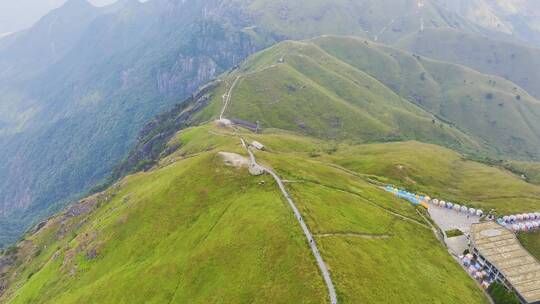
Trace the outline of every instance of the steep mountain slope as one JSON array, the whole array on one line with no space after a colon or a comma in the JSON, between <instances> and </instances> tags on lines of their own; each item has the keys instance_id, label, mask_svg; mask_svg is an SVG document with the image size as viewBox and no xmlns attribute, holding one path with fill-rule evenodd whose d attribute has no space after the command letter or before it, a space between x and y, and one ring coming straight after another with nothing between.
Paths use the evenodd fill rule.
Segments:
<instances>
[{"instance_id":1,"label":"steep mountain slope","mask_svg":"<svg viewBox=\"0 0 540 304\"><path fill-rule=\"evenodd\" d=\"M375 141L406 138L415 138L472 149L473 143L464 135L452 128L442 129L433 122L434 117L419 108L400 98L379 82L368 75L347 65L317 48L312 44L289 42L279 45L254 57L240 73L247 73L236 85L231 104L225 113L230 117L260 122L264 126L299 131L314 136L338 140ZM267 65L269 59L277 64ZM279 65L280 57L285 62Z\"/></svg>"},{"instance_id":2,"label":"steep mountain slope","mask_svg":"<svg viewBox=\"0 0 540 304\"><path fill-rule=\"evenodd\" d=\"M13 78L21 78L30 73L36 73L63 57L78 41L83 35L89 24L103 12L100 9L91 5L87 2L83 0L70 0L62 7L52 11L40 20L34 26L27 30L15 34L5 39L0 40L0 78L2 82L9 81L13 81Z\"/></svg>"},{"instance_id":3,"label":"steep mountain slope","mask_svg":"<svg viewBox=\"0 0 540 304\"><path fill-rule=\"evenodd\" d=\"M238 303L293 302L326 303L327 295L322 280L289 207L279 194L277 186L266 176L250 177L245 168L225 167L217 151L235 152L245 156L238 135L268 143L269 152L257 153L260 160L276 169L285 178L304 182L287 185L314 233L334 279L340 300L345 303L399 303L416 301L446 303L487 303L481 292L439 244L428 226L409 204L397 201L377 186L327 163L308 157L308 151L322 147L324 143L280 132L255 136L240 130L225 130L206 125L181 131L169 142L169 146L180 146L151 171L127 177L105 192L86 199L50 220L6 255L3 260L4 286L8 286L1 299L17 303L91 303L105 299L118 303L166 302L215 303L223 301Z\"/></svg>"},{"instance_id":4,"label":"steep mountain slope","mask_svg":"<svg viewBox=\"0 0 540 304\"><path fill-rule=\"evenodd\" d=\"M396 46L420 55L443 61L465 65L483 73L496 75L516 83L536 98L540 98L540 72L537 67L540 63L540 49L529 47L522 45L495 40L479 35L470 34L450 29L430 29L411 35L398 42Z\"/></svg>"},{"instance_id":5,"label":"steep mountain slope","mask_svg":"<svg viewBox=\"0 0 540 304\"><path fill-rule=\"evenodd\" d=\"M323 38L315 41L316 44L332 55L376 78L396 93L476 139L480 143L484 143L496 149L498 154L513 158L529 158L538 159L540 143L540 127L538 118L540 114L540 102L515 84L499 77L482 74L465 67L432 60L384 46L365 42L358 39L343 39Z\"/></svg>"},{"instance_id":6,"label":"steep mountain slope","mask_svg":"<svg viewBox=\"0 0 540 304\"><path fill-rule=\"evenodd\" d=\"M253 33L244 33L241 18L234 7L220 6L211 1L192 3L169 1L153 1L143 4L136 1L124 1L122 5L102 11L88 24L80 38L71 40L63 36L60 30L50 33L65 42L65 54L59 58L48 58L41 71L33 69L23 55L20 61L10 59L14 51L33 41L24 37L42 37L31 35L47 30L49 16L14 42L2 56L7 63L17 65L0 80L0 158L4 160L0 165L0 245L17 238L30 222L50 212L49 208L55 208L95 184L108 174L113 166L128 150L140 127L155 115L168 109L191 93L199 86L235 64L258 48ZM79 7L81 0L72 0L57 12L72 16L72 7ZM48 53L42 50L48 45L36 44L36 52ZM95 9L87 5L82 8L90 16ZM18 73L28 69L31 75Z\"/></svg>"},{"instance_id":7,"label":"steep mountain slope","mask_svg":"<svg viewBox=\"0 0 540 304\"><path fill-rule=\"evenodd\" d=\"M279 173L306 222L327 265L341 303L489 303L482 292L441 245L421 211L381 189L387 182L485 209L495 208L502 213L536 211L540 205L540 188L511 172L471 161L441 145L472 153L496 153L500 143L459 120L453 126L430 113L446 94L453 96L472 94L470 90L461 91L462 78L480 80L491 78L460 66L429 60L356 38L326 37L300 42L286 41L257 54L170 111L155 118L141 132L135 149L119 168L116 177L132 172L103 192L87 198L37 226L0 257L0 301L15 303L93 303L107 299L114 303L217 303L225 301L235 303L327 303L328 295L315 261L293 213L269 175L249 176L246 151L239 139L263 142L266 150L254 152L258 161ZM223 127L213 121L223 113L225 118L260 122L263 134L256 134L239 127ZM409 84L424 84L415 87L438 92L429 103L410 98ZM230 167L219 152L237 153L238 167ZM514 84L497 79L497 92L504 92ZM526 96L521 102L534 108L534 98ZM406 140L411 138L440 145L435 145ZM391 73L377 74L383 68ZM401 142L369 143L388 140Z\"/></svg>"},{"instance_id":8,"label":"steep mountain slope","mask_svg":"<svg viewBox=\"0 0 540 304\"><path fill-rule=\"evenodd\" d=\"M446 146L468 153L490 155L494 157L529 158L537 159L540 146L539 127L540 103L514 84L498 77L481 74L462 66L448 64L423 58L395 49L354 38L324 37L312 41L283 43L255 56L239 71L228 77L228 81L221 85L221 93L239 76L231 103L226 112L229 117L260 122L264 126L291 130L318 137L342 140L376 141L414 139ZM210 106L202 115L203 119L209 119ZM215 97L213 104L221 104L221 100Z\"/></svg>"},{"instance_id":9,"label":"steep mountain slope","mask_svg":"<svg viewBox=\"0 0 540 304\"><path fill-rule=\"evenodd\" d=\"M288 38L308 38L323 34L358 35L384 42L395 42L424 28L450 28L477 34L494 33L433 1L399 0L330 1L232 0L154 0L143 3L135 0L126 0L113 6L99 9L90 6L83 0L70 0L64 7L44 18L32 29L0 40L0 155L0 167L0 245L13 240L33 221L51 212L102 180L129 149L139 130L151 117L168 109L194 92L199 86L216 77L259 49ZM404 113L396 108L403 106L394 96L386 107L399 122L381 126L383 110L372 109L364 114L364 125L356 124L350 128L374 127L378 135L362 133L363 140L378 140L382 138L416 138L430 140L435 138L449 146L461 146L465 150L478 145L452 131L427 128L429 116L408 108ZM420 116L424 118L417 130L405 127ZM529 142L517 148L521 151L537 148ZM494 149L489 142L478 144L489 150ZM347 118L351 122L352 111Z\"/></svg>"},{"instance_id":10,"label":"steep mountain slope","mask_svg":"<svg viewBox=\"0 0 540 304\"><path fill-rule=\"evenodd\" d=\"M424 27L449 27L472 32L480 32L482 29L453 13L447 10L441 9L439 5L427 0L422 6L415 0L367 0L361 1L345 0L331 1L323 0L311 1L305 0L292 2L277 0L253 0L248 7L248 11L259 19L260 25L270 29L274 32L293 38L304 38L323 34L358 35L385 42L394 41L404 35L420 31L424 19Z\"/></svg>"}]
</instances>

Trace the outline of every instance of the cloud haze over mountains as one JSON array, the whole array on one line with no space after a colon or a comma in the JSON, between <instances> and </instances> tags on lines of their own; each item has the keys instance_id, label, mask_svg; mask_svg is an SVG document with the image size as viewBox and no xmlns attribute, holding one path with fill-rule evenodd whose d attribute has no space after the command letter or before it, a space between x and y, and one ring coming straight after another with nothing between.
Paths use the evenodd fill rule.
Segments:
<instances>
[{"instance_id":1,"label":"cloud haze over mountains","mask_svg":"<svg viewBox=\"0 0 540 304\"><path fill-rule=\"evenodd\" d=\"M39 19L53 9L57 8L63 4L66 0L0 0L0 37L4 34L19 31L29 27ZM115 2L115 0L90 0L91 3L97 6L101 6Z\"/></svg>"}]
</instances>

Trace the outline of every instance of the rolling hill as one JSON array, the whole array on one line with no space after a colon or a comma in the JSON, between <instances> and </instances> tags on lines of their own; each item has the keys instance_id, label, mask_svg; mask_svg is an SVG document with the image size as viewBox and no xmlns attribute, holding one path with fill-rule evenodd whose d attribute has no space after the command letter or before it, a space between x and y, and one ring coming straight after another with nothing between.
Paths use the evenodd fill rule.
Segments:
<instances>
[{"instance_id":1,"label":"rolling hill","mask_svg":"<svg viewBox=\"0 0 540 304\"><path fill-rule=\"evenodd\" d=\"M529 158L538 159L538 117L540 109L540 102L515 84L502 78L477 72L466 67L432 60L384 46L366 43L358 39L338 39L325 38L314 42L326 51L349 64L362 70L380 81L399 95L474 138L480 143L485 143L496 149L498 154L513 158Z\"/></svg>"},{"instance_id":2,"label":"rolling hill","mask_svg":"<svg viewBox=\"0 0 540 304\"><path fill-rule=\"evenodd\" d=\"M514 82L536 98L540 98L540 91L538 87L540 80L540 73L536 67L540 61L540 49L514 43L495 40L487 37L458 31L447 28L445 29L428 29L422 32L407 36L394 45L420 55L439 60L467 66L477 71L487 74L495 75Z\"/></svg>"},{"instance_id":3,"label":"rolling hill","mask_svg":"<svg viewBox=\"0 0 540 304\"><path fill-rule=\"evenodd\" d=\"M440 62L357 38L328 36L304 41L285 41L254 55L171 110L156 117L141 130L135 148L117 170L109 187L68 207L30 230L20 242L4 251L0 259L0 301L12 303L94 303L106 299L112 303L218 303L222 302L245 303L327 303L328 293L297 219L269 175L250 176L246 167L247 154L239 139L264 143L265 151L255 151L257 160L280 175L312 233L331 274L340 303L490 303L485 295L448 253L421 210L381 189L389 183L422 193L504 213L537 211L540 206L540 186L523 179L518 173L468 160L464 155L527 156L528 149L513 151L508 143L509 133L528 142L514 148L536 147L535 139L514 120L510 130L485 127L479 119L461 120L454 109L460 108L472 117L487 117L500 125L512 113L534 115L539 102L510 82L457 65ZM223 127L215 122L221 114L240 123L258 121L263 128L261 135L240 127ZM238 165L232 167L220 152L237 153ZM510 95L502 107L492 103ZM520 100L513 97L516 90L523 94Z\"/></svg>"},{"instance_id":4,"label":"rolling hill","mask_svg":"<svg viewBox=\"0 0 540 304\"><path fill-rule=\"evenodd\" d=\"M435 0L440 6L459 15L468 20L484 28L497 32L513 36L516 40L520 40L534 46L540 46L540 35L538 17L540 13L540 6L538 2L534 0L455 0L447 1Z\"/></svg>"},{"instance_id":5,"label":"rolling hill","mask_svg":"<svg viewBox=\"0 0 540 304\"><path fill-rule=\"evenodd\" d=\"M483 27L435 1L395 0L332 1L328 0L286 2L279 0L208 0L201 1L155 0L144 2L125 0L104 8L95 8L83 0L70 0L64 6L44 17L32 29L0 38L0 159L0 247L12 242L34 222L57 211L103 180L126 154L137 138L137 132L156 114L166 111L195 92L198 87L238 64L252 53L286 39L304 39L325 34L360 36L386 43L394 43L423 29L450 28L464 32L513 39ZM495 150L491 142L478 142L463 135L467 130L437 130L428 128L429 115L420 109L397 110L404 104L386 93L390 101L386 107L396 121L386 126L381 125L383 109L366 111L362 123L352 122L352 112L348 114L348 133L363 127L375 127L371 134L364 128L361 140L415 138L444 142L448 146L463 146L463 151L482 146L487 150ZM519 157L533 157L520 152L537 148L530 142L519 142ZM407 126L419 117L424 118L417 131ZM376 115L373 119L365 115Z\"/></svg>"},{"instance_id":6,"label":"rolling hill","mask_svg":"<svg viewBox=\"0 0 540 304\"><path fill-rule=\"evenodd\" d=\"M257 158L290 182L286 185L313 233L333 278L340 302L347 303L412 303L416 301L442 303L489 303L482 292L449 255L415 207L386 193L379 185L390 182L470 203L475 206L510 212L533 210L540 205L538 186L532 186L509 172L466 160L451 150L417 142L370 144L337 144L276 129L267 129L260 135L238 128L231 129L216 127L213 122L181 130L167 141L166 152L151 169L128 176L101 193L88 197L39 225L17 245L7 250L0 260L3 291L1 300L12 303L92 303L106 299L116 303L184 303L216 303L224 300L236 303L279 302L325 303L328 296L321 277L293 215L274 182L266 175L255 177L249 175L246 167L235 168L225 165L218 152L225 151L247 156L238 138L265 143L267 149L256 153ZM506 204L496 196L531 196L530 202L520 199ZM486 181L501 192L483 191Z\"/></svg>"},{"instance_id":7,"label":"rolling hill","mask_svg":"<svg viewBox=\"0 0 540 304\"><path fill-rule=\"evenodd\" d=\"M288 186L316 237L334 278L340 300L344 302L397 303L407 301L487 303L482 293L451 258L413 207L396 200L372 183L306 155L308 151L324 146L321 142L277 131L256 137L242 131L230 131L204 125L182 131L171 139L169 146L181 145L150 171L129 176L106 191L86 199L41 225L16 247L9 250L2 260L3 286L7 286L1 299L13 303L92 303L104 298L116 303L165 302L217 303L225 299L229 302L288 302L325 303L327 298L326 289L289 207L282 199L275 184L267 176L251 177L245 168L226 167L217 153L223 151L245 154L237 136L257 139L268 144L269 152L258 154L262 161L270 165L286 178L303 182Z\"/></svg>"},{"instance_id":8,"label":"rolling hill","mask_svg":"<svg viewBox=\"0 0 540 304\"><path fill-rule=\"evenodd\" d=\"M424 29L450 29L476 35L487 35L508 40L516 38L484 27L436 1L395 0L333 1L226 0L182 1L178 0L120 1L116 5L98 9L81 0L70 0L65 5L42 19L33 28L0 39L0 179L0 247L13 242L32 224L61 209L110 175L117 163L124 158L137 139L138 131L155 115L168 110L195 92L198 87L238 64L250 54L286 39L305 39L325 34L358 36L386 43L395 43ZM296 84L310 82L311 93L301 98L327 100L312 107L297 101L287 109L275 108L283 117L264 117L264 123L336 140L349 139L362 142L414 139L439 144L469 153L485 153L494 157L512 156L521 159L535 159L538 150L536 118L537 113L529 95L516 86L516 93L508 89L511 84L457 68L451 75L464 73L472 78L468 91L453 92L457 84L444 84L446 65L428 64L427 60L416 60L410 74L402 80L390 78L391 74L406 68L407 62L394 63L378 45L376 62L389 68L386 76L358 62L349 62L318 43L305 57L290 57L287 65L257 76L261 79L283 75ZM255 106L235 110L239 116L248 116L262 109ZM487 96L492 96L483 108L469 109L468 97L477 105ZM508 77L535 96L533 76L529 85ZM306 111L305 115L292 122L289 111ZM329 52L327 66L312 64ZM424 73L425 69L443 80L437 80ZM415 78L427 77L426 87ZM449 104L448 108L436 109L436 104ZM519 95L522 103L509 100ZM315 79L311 74L320 72L322 77ZM353 43L352 48L367 50Z\"/></svg>"},{"instance_id":9,"label":"rolling hill","mask_svg":"<svg viewBox=\"0 0 540 304\"><path fill-rule=\"evenodd\" d=\"M357 38L337 37L324 37L302 42L285 42L254 56L236 72L232 73L217 89L224 93L226 88L239 76L231 103L226 112L229 117L259 122L264 126L290 130L321 138L367 142L411 139L443 145L469 154L508 158L537 159L540 146L539 128L540 102L513 83L494 76L482 74L465 67L432 60ZM199 115L202 120L210 118L217 105L221 104L220 94L215 94L211 105Z\"/></svg>"}]
</instances>

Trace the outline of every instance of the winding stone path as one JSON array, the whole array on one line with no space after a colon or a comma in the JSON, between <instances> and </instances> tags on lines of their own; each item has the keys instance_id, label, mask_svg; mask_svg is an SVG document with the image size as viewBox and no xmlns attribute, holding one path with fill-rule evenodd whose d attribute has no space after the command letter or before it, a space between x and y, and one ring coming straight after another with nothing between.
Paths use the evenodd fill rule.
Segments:
<instances>
[{"instance_id":1,"label":"winding stone path","mask_svg":"<svg viewBox=\"0 0 540 304\"><path fill-rule=\"evenodd\" d=\"M302 229L317 263L327 287L331 304L336 304L338 303L336 291L327 266L324 261L319 251L312 233L310 231L305 223L301 214L285 187L283 182L279 176L271 169L258 164L254 155L242 137L240 139L242 144L249 154L250 160L250 172L265 172L271 175L278 185L283 195L292 209L294 214ZM220 120L224 118L225 113L230 102L233 91L238 82L242 78L238 75L225 95L223 95L223 100L224 102L222 110L219 117ZM266 68L267 69L275 67L277 65L273 65Z\"/></svg>"},{"instance_id":2,"label":"winding stone path","mask_svg":"<svg viewBox=\"0 0 540 304\"><path fill-rule=\"evenodd\" d=\"M304 221L302 216L294 202L285 187L283 182L279 176L271 169L258 164L253 153L243 139L241 139L242 144L245 148L250 156L251 166L256 166L262 168L264 171L272 176L278 185L283 195L292 209L296 218L300 225L307 239L311 249L328 289L331 304L337 304L337 296L334 285L327 267L317 247L315 239Z\"/></svg>"},{"instance_id":3,"label":"winding stone path","mask_svg":"<svg viewBox=\"0 0 540 304\"><path fill-rule=\"evenodd\" d=\"M241 76L237 76L230 87L226 94L223 95L223 99L224 103L222 110L219 117L220 120L224 118L224 115L230 101L232 94L233 91L236 85L241 78Z\"/></svg>"}]
</instances>

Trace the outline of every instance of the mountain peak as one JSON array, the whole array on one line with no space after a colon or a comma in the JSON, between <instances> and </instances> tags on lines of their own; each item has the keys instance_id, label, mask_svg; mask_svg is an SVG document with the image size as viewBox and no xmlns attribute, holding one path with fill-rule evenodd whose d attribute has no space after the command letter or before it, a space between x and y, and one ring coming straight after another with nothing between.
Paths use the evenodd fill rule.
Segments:
<instances>
[{"instance_id":1,"label":"mountain peak","mask_svg":"<svg viewBox=\"0 0 540 304\"><path fill-rule=\"evenodd\" d=\"M60 8L63 9L84 8L93 8L95 7L86 0L69 0Z\"/></svg>"}]
</instances>

